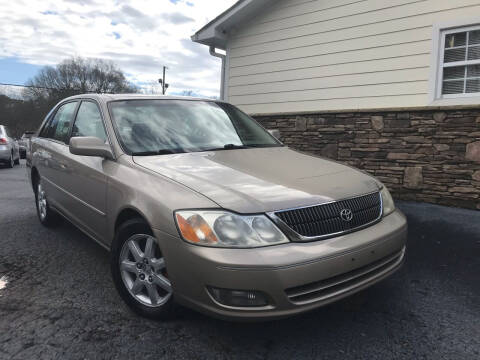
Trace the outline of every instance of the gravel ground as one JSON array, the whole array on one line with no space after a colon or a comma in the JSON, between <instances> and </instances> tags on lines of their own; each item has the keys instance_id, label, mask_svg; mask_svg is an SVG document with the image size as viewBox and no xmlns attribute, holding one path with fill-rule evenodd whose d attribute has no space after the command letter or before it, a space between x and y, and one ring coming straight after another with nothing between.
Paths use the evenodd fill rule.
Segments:
<instances>
[{"instance_id":1,"label":"gravel ground","mask_svg":"<svg viewBox=\"0 0 480 360\"><path fill-rule=\"evenodd\" d=\"M43 228L36 218L32 191L26 179L24 162L13 169L0 168L0 359L91 359L96 358L175 359L334 359L480 359L480 212L413 203L398 203L408 217L410 230L407 259L403 268L390 278L358 294L313 312L281 321L248 324L219 321L183 308L175 321L157 322L137 317L124 305L114 289L109 270L108 253L68 223L54 230Z\"/></svg>"}]
</instances>

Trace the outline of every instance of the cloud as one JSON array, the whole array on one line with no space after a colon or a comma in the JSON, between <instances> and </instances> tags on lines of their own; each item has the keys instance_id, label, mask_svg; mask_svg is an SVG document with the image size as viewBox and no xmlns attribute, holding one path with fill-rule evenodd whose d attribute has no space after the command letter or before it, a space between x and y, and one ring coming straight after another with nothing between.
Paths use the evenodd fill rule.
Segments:
<instances>
[{"instance_id":1,"label":"cloud","mask_svg":"<svg viewBox=\"0 0 480 360\"><path fill-rule=\"evenodd\" d=\"M142 18L146 17L146 15L138 10L128 5L124 5L121 10L122 13L133 18Z\"/></svg>"},{"instance_id":2,"label":"cloud","mask_svg":"<svg viewBox=\"0 0 480 360\"><path fill-rule=\"evenodd\" d=\"M174 12L176 13L166 14L162 14L162 19L168 22L168 23L177 24L184 24L189 22L193 22L195 21L193 18L186 16L179 12Z\"/></svg>"},{"instance_id":3,"label":"cloud","mask_svg":"<svg viewBox=\"0 0 480 360\"><path fill-rule=\"evenodd\" d=\"M163 65L168 66L167 81L170 85L169 91L176 93L188 90L209 96L218 94L220 83L220 60L209 55L207 47L191 42L190 36L220 13L233 4L236 0L147 0L143 1L125 0L48 0L37 2L26 0L18 0L4 3L0 15L0 58L15 58L23 62L36 65L51 65L73 56L94 57L112 60L118 64L131 80L139 84L147 84L156 83L161 74Z\"/></svg>"}]
</instances>

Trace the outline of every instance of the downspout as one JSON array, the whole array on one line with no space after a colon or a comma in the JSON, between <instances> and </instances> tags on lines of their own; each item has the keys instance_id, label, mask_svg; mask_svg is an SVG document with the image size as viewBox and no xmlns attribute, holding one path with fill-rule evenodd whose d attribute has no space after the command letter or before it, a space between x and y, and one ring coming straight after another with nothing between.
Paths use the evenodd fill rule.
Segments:
<instances>
[{"instance_id":1,"label":"downspout","mask_svg":"<svg viewBox=\"0 0 480 360\"><path fill-rule=\"evenodd\" d=\"M209 49L210 55L220 58L222 60L221 71L221 81L220 94L220 98L221 100L225 100L224 86L225 84L225 73L226 59L226 55L224 55L220 54L215 51L215 46L210 46Z\"/></svg>"}]
</instances>

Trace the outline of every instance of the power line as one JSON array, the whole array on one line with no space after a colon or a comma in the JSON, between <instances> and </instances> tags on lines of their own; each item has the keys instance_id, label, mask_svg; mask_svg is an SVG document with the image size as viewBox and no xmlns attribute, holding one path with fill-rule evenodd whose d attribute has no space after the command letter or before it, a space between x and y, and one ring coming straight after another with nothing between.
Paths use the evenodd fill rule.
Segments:
<instances>
[{"instance_id":1,"label":"power line","mask_svg":"<svg viewBox=\"0 0 480 360\"><path fill-rule=\"evenodd\" d=\"M7 86L21 87L28 88L35 88L51 90L56 90L53 88L44 87L29 85L12 84L10 83L0 83L0 85Z\"/></svg>"},{"instance_id":2,"label":"power line","mask_svg":"<svg viewBox=\"0 0 480 360\"><path fill-rule=\"evenodd\" d=\"M58 91L62 91L66 90L71 91L81 91L81 89L74 88L68 89L62 89L45 87L29 85L12 84L8 83L0 83L0 86L11 86L16 87L31 88L42 89ZM115 92L100 92L103 94L115 94ZM167 83L167 87L168 89L168 85ZM87 92L88 94L88 91L84 91Z\"/></svg>"}]
</instances>

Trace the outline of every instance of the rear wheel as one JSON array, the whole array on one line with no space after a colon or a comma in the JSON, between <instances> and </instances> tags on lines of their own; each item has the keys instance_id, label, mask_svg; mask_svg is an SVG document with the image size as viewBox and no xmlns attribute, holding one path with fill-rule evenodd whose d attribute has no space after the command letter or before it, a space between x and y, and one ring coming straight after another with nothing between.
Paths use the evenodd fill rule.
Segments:
<instances>
[{"instance_id":1,"label":"rear wheel","mask_svg":"<svg viewBox=\"0 0 480 360\"><path fill-rule=\"evenodd\" d=\"M35 194L37 214L40 221L44 226L49 227L53 227L57 225L60 221L59 215L50 208L46 195L41 183L40 179L37 179L35 186Z\"/></svg>"},{"instance_id":2,"label":"rear wheel","mask_svg":"<svg viewBox=\"0 0 480 360\"><path fill-rule=\"evenodd\" d=\"M9 168L13 168L15 164L13 155L13 151L10 155L10 158L7 165L8 165Z\"/></svg>"},{"instance_id":3,"label":"rear wheel","mask_svg":"<svg viewBox=\"0 0 480 360\"><path fill-rule=\"evenodd\" d=\"M172 317L174 310L172 286L168 276L164 257L148 225L142 219L132 219L120 226L116 234L111 255L111 269L114 282L117 289L122 298L130 308L140 315L151 318L164 319Z\"/></svg>"}]
</instances>

